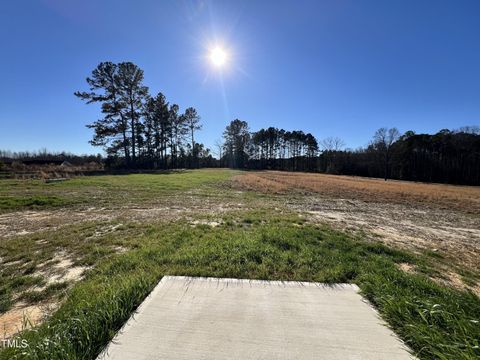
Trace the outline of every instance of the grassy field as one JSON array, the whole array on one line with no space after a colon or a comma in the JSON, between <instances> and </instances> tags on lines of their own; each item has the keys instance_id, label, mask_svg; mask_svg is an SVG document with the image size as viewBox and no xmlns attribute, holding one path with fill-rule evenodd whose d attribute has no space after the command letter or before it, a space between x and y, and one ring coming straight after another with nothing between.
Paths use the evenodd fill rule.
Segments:
<instances>
[{"instance_id":1,"label":"grassy field","mask_svg":"<svg viewBox=\"0 0 480 360\"><path fill-rule=\"evenodd\" d=\"M30 358L35 359L94 359L163 275L179 275L355 283L388 323L420 359L477 359L480 355L480 299L475 292L480 277L475 266L438 246L439 250L433 251L427 247L402 246L371 235L369 227L350 229L343 223L331 223L310 210L310 203L330 205L340 195L330 188L329 198L319 197L318 190L302 186L286 191L255 185L252 174L276 183L287 182L276 173L244 173L226 170L200 170L162 174L86 177L53 184L31 181L0 181L0 315L0 320L28 328L37 323L33 329L23 331L19 336L28 341L28 347L20 349L8 348L0 352L0 359ZM430 200L412 190L408 192L426 212L444 211L445 203L457 201L470 188L459 188L458 194ZM387 200L399 189L393 185L391 193L362 198L383 208L399 206L398 202ZM451 216L464 217L466 222L476 221L477 214L457 206ZM27 320L17 315L28 308L34 316ZM428 191L428 185L422 184L418 192ZM453 272L461 284L450 281ZM11 326L5 329L7 336L13 332Z\"/></svg>"},{"instance_id":2,"label":"grassy field","mask_svg":"<svg viewBox=\"0 0 480 360\"><path fill-rule=\"evenodd\" d=\"M99 207L103 206L112 207L131 205L148 205L156 202L159 197L175 195L180 192L196 188L201 185L210 184L228 179L232 173L228 171L201 171L197 172L189 172L187 176L182 172L171 172L147 175L141 174L79 177L68 181L56 183L46 183L41 180L22 181L16 180L3 180L0 190L0 211L6 212L29 209L49 209L64 206L74 205L93 206Z\"/></svg>"}]
</instances>

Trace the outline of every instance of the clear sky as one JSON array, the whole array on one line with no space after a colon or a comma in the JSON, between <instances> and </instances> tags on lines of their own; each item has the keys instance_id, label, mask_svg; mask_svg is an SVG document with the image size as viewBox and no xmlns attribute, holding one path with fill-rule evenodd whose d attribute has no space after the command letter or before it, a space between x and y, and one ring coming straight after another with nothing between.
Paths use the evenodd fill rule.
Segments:
<instances>
[{"instance_id":1,"label":"clear sky","mask_svg":"<svg viewBox=\"0 0 480 360\"><path fill-rule=\"evenodd\" d=\"M0 149L33 150L45 147L49 150L94 153L100 151L88 144L92 132L84 126L100 117L98 106L87 105L72 95L75 90L87 90L85 79L100 61L132 61L145 70L145 83L153 93L162 91L170 102L178 103L183 111L188 105L197 108L205 126L198 139L210 146L220 137L227 122L235 118L247 121L253 130L269 126L310 131L319 139L331 136L342 137L351 148L367 144L376 128L397 126L400 131L433 132L441 129L480 124L480 0L385 0L243 1L131 0L16 0L0 2ZM221 69L215 68L206 58L209 48L216 44L222 46L229 55L228 63Z\"/></svg>"}]
</instances>

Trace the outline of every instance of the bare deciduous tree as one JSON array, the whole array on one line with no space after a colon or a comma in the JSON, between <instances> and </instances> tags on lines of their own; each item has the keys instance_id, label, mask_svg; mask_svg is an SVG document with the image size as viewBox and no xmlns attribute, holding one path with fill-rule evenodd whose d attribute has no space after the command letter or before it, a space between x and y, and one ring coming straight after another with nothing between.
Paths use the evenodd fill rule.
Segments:
<instances>
[{"instance_id":1,"label":"bare deciduous tree","mask_svg":"<svg viewBox=\"0 0 480 360\"><path fill-rule=\"evenodd\" d=\"M324 151L338 151L342 150L345 146L345 142L340 138L336 137L330 137L323 139L321 142L321 146Z\"/></svg>"},{"instance_id":2,"label":"bare deciduous tree","mask_svg":"<svg viewBox=\"0 0 480 360\"><path fill-rule=\"evenodd\" d=\"M469 134L480 135L480 126L474 125L470 126L464 126L458 129L457 132L461 132Z\"/></svg>"},{"instance_id":3,"label":"bare deciduous tree","mask_svg":"<svg viewBox=\"0 0 480 360\"><path fill-rule=\"evenodd\" d=\"M391 150L392 146L400 137L400 133L396 127L388 129L389 128L382 128L378 129L374 135L372 144L374 148L381 156L381 161L383 162L384 172L384 178L386 182L388 178L388 172L390 161Z\"/></svg>"},{"instance_id":4,"label":"bare deciduous tree","mask_svg":"<svg viewBox=\"0 0 480 360\"><path fill-rule=\"evenodd\" d=\"M217 139L214 144L214 145L217 149L217 151L215 152L221 162L222 157L224 144L223 143L220 139Z\"/></svg>"}]
</instances>

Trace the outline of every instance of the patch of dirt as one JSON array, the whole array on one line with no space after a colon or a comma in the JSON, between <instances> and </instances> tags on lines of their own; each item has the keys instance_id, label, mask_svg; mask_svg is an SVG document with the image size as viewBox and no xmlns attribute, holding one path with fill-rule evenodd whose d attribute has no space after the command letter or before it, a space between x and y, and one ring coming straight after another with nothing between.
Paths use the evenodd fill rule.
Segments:
<instances>
[{"instance_id":1,"label":"patch of dirt","mask_svg":"<svg viewBox=\"0 0 480 360\"><path fill-rule=\"evenodd\" d=\"M95 233L91 236L90 236L85 239L89 239L103 236L109 233L115 232L116 230L120 228L123 224L119 223L121 224L111 225L107 225L95 231Z\"/></svg>"},{"instance_id":2,"label":"patch of dirt","mask_svg":"<svg viewBox=\"0 0 480 360\"><path fill-rule=\"evenodd\" d=\"M447 270L442 273L443 278L437 277L433 277L432 279L439 284L445 286L449 286L453 287L457 289L467 289L479 296L480 296L480 285L476 285L474 286L465 284L460 275L452 271Z\"/></svg>"},{"instance_id":3,"label":"patch of dirt","mask_svg":"<svg viewBox=\"0 0 480 360\"><path fill-rule=\"evenodd\" d=\"M454 272L444 267L443 266L442 277L434 276L430 276L431 279L437 283L443 286L452 287L458 289L463 290L467 289L480 296L480 286L473 286L466 284L462 281L461 276ZM416 266L409 263L398 263L397 266L400 270L406 273L413 274L417 272Z\"/></svg>"},{"instance_id":4,"label":"patch of dirt","mask_svg":"<svg viewBox=\"0 0 480 360\"><path fill-rule=\"evenodd\" d=\"M0 214L0 238L9 238L15 236L20 236L41 231L50 230L54 230L67 225L85 221L101 220L108 221L112 219L112 214L99 209L92 211L86 211L65 209L59 210L24 211Z\"/></svg>"},{"instance_id":5,"label":"patch of dirt","mask_svg":"<svg viewBox=\"0 0 480 360\"><path fill-rule=\"evenodd\" d=\"M5 313L0 315L0 334L7 338L22 330L38 325L50 314L57 304L51 298L47 301L43 301L42 303L28 306L21 301L16 303L10 310ZM36 274L46 279L46 284L43 286L36 286L28 290L42 292L49 285L62 282L67 282L72 283L80 280L88 267L74 266L74 262L68 257L68 254L62 252L54 255L53 258L38 266L39 269Z\"/></svg>"},{"instance_id":6,"label":"patch of dirt","mask_svg":"<svg viewBox=\"0 0 480 360\"><path fill-rule=\"evenodd\" d=\"M60 282L70 282L77 281L81 279L85 271L88 270L88 267L77 266L73 266L73 261L69 258L67 254L63 253L58 253L53 257L52 261L56 262L51 266L47 266L47 268L39 272L47 281L47 285Z\"/></svg>"},{"instance_id":7,"label":"patch of dirt","mask_svg":"<svg viewBox=\"0 0 480 360\"><path fill-rule=\"evenodd\" d=\"M51 311L52 306L35 305L27 306L23 303L17 303L12 309L0 315L0 322L1 326L0 331L0 337L4 338L8 338L23 330L30 328L40 323Z\"/></svg>"},{"instance_id":8,"label":"patch of dirt","mask_svg":"<svg viewBox=\"0 0 480 360\"><path fill-rule=\"evenodd\" d=\"M408 273L414 273L415 271L415 266L411 264L407 263L401 263L396 266L402 271Z\"/></svg>"},{"instance_id":9,"label":"patch of dirt","mask_svg":"<svg viewBox=\"0 0 480 360\"><path fill-rule=\"evenodd\" d=\"M3 265L14 266L18 266L16 265L22 266L23 264L23 260L16 260L14 261L10 261L4 262ZM3 260L1 261L3 262Z\"/></svg>"},{"instance_id":10,"label":"patch of dirt","mask_svg":"<svg viewBox=\"0 0 480 360\"><path fill-rule=\"evenodd\" d=\"M113 250L117 253L123 253L129 250L128 249L128 248L121 246L116 246L112 248L114 249Z\"/></svg>"},{"instance_id":11,"label":"patch of dirt","mask_svg":"<svg viewBox=\"0 0 480 360\"><path fill-rule=\"evenodd\" d=\"M222 224L222 222L221 221L217 221L199 220L195 220L190 223L193 227L200 225L206 225L212 227L216 227Z\"/></svg>"}]
</instances>

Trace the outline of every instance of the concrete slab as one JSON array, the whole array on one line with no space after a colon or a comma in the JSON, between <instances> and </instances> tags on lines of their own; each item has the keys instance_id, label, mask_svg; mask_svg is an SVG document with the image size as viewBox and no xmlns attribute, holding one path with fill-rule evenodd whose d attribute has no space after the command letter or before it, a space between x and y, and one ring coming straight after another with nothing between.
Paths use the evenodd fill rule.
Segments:
<instances>
[{"instance_id":1,"label":"concrete slab","mask_svg":"<svg viewBox=\"0 0 480 360\"><path fill-rule=\"evenodd\" d=\"M403 345L378 317L376 312L358 293L356 285L342 284L332 286L316 283L263 281L165 276L99 358L108 360L179 359L336 359L402 360L413 359Z\"/></svg>"}]
</instances>

